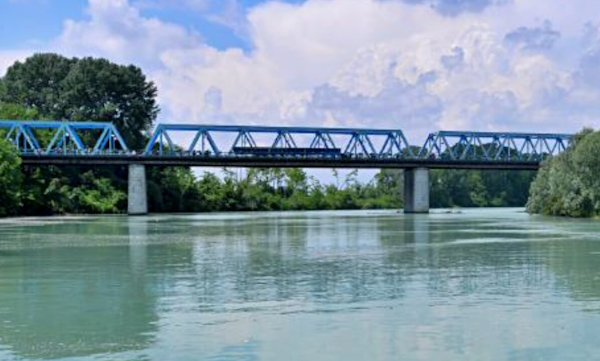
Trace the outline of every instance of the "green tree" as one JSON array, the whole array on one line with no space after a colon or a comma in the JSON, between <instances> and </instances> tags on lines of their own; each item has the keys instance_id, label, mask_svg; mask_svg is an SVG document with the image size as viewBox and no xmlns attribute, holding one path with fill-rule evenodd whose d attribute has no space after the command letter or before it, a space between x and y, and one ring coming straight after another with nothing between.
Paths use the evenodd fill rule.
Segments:
<instances>
[{"instance_id":1,"label":"green tree","mask_svg":"<svg viewBox=\"0 0 600 361\"><path fill-rule=\"evenodd\" d=\"M18 155L17 151L12 144L0 139L0 216L15 215L20 207L22 194L21 186L23 177L20 168L21 164L21 160Z\"/></svg>"},{"instance_id":2,"label":"green tree","mask_svg":"<svg viewBox=\"0 0 600 361\"><path fill-rule=\"evenodd\" d=\"M566 151L555 157L548 159L543 165L531 187L529 200L527 204L527 210L531 213L550 215L574 217L589 217L600 216L600 181L597 176L600 165L597 155L600 150L600 132L596 132L586 129L575 136L571 146Z\"/></svg>"},{"instance_id":3,"label":"green tree","mask_svg":"<svg viewBox=\"0 0 600 361\"><path fill-rule=\"evenodd\" d=\"M116 65L104 59L82 58L68 58L54 54L37 54L21 62L17 62L8 69L6 75L0 79L0 119L60 119L78 121L109 121L114 123L121 132L131 149L140 149L146 143L146 132L152 125L157 115L156 88L137 67ZM89 169L85 167L45 167L38 169L23 169L27 176L23 184L21 213L30 215L41 214L85 212L100 213L124 211L125 205L123 197L127 182L127 173L120 167L109 169ZM165 181L161 188L161 203L173 208L176 201L170 198L178 196L174 188L165 190L169 185L178 186L178 182L172 181L173 174L166 177L151 173L149 187ZM37 131L36 135L41 141L51 136L50 131ZM114 189L114 198L107 195ZM185 172L174 175L183 177Z\"/></svg>"},{"instance_id":4,"label":"green tree","mask_svg":"<svg viewBox=\"0 0 600 361\"><path fill-rule=\"evenodd\" d=\"M120 203L125 201L127 197L124 192L115 188L109 178L97 178L91 170L81 175L81 180L82 186L75 188L72 193L77 206L80 213L119 213L124 206Z\"/></svg>"},{"instance_id":5,"label":"green tree","mask_svg":"<svg viewBox=\"0 0 600 361\"><path fill-rule=\"evenodd\" d=\"M84 58L75 62L67 75L61 82L60 105L60 115L66 119L78 121L105 121L114 123L132 149L142 149L147 141L145 134L151 127L158 113L156 102L157 88L153 83L148 81L140 69L134 66L123 66L112 63L104 59Z\"/></svg>"},{"instance_id":6,"label":"green tree","mask_svg":"<svg viewBox=\"0 0 600 361\"><path fill-rule=\"evenodd\" d=\"M0 104L8 104L17 105L25 109L26 115L32 119L40 117L78 121L104 121L113 122L121 132L127 143L133 150L142 148L146 140L145 132L149 130L155 120L159 110L156 101L157 89L153 82L149 81L138 67L117 65L104 59L88 58L68 58L55 54L37 54L21 62L17 62L8 68L5 76L0 81Z\"/></svg>"},{"instance_id":7,"label":"green tree","mask_svg":"<svg viewBox=\"0 0 600 361\"><path fill-rule=\"evenodd\" d=\"M7 69L6 75L0 80L0 103L18 104L28 109L34 110L39 113L51 117L59 117L62 115L59 108L61 102L62 92L62 83L71 70L77 59L71 59L55 54L36 54L26 59L24 62L17 62Z\"/></svg>"},{"instance_id":8,"label":"green tree","mask_svg":"<svg viewBox=\"0 0 600 361\"><path fill-rule=\"evenodd\" d=\"M0 103L0 119L21 120L36 119L40 119L39 113L36 109L32 108L28 108L24 106L19 104L9 103Z\"/></svg>"}]
</instances>

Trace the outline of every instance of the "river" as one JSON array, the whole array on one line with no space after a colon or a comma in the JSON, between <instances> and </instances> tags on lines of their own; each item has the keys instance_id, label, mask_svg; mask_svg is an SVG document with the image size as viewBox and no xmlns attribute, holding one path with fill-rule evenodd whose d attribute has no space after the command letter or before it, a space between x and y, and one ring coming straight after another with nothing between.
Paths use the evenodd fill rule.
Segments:
<instances>
[{"instance_id":1,"label":"river","mask_svg":"<svg viewBox=\"0 0 600 361\"><path fill-rule=\"evenodd\" d=\"M119 216L10 219L0 221L0 360L389 360L600 360L600 222L529 216L520 209L476 209L449 212L441 210L428 215L405 215L392 211L374 211L165 215L129 218Z\"/></svg>"}]
</instances>

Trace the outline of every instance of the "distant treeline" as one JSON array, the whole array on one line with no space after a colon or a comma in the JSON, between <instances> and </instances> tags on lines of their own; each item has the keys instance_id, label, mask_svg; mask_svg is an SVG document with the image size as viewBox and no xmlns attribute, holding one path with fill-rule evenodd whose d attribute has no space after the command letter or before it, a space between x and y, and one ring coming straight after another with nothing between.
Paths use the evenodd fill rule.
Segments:
<instances>
[{"instance_id":1,"label":"distant treeline","mask_svg":"<svg viewBox=\"0 0 600 361\"><path fill-rule=\"evenodd\" d=\"M133 149L140 149L147 141L147 132L153 125L159 110L156 103L157 89L137 67L116 65L104 59L84 58L68 58L54 54L37 54L21 62L16 62L0 80L0 119L57 119L113 122ZM341 177L333 170L333 184L323 184L300 169L253 169L238 173L226 169L221 177L207 172L197 178L189 168L148 168L149 208L151 212L196 212L219 211L288 210L402 208L403 178L402 171L381 171L372 181L365 184L358 182L356 171ZM21 167L18 155L10 143L0 140L0 216L13 215L46 215L70 213L121 213L126 211L127 169L122 167L105 168L77 167ZM526 203L529 186L535 175L531 172L432 170L431 175L431 201L433 207L510 206L522 206Z\"/></svg>"}]
</instances>

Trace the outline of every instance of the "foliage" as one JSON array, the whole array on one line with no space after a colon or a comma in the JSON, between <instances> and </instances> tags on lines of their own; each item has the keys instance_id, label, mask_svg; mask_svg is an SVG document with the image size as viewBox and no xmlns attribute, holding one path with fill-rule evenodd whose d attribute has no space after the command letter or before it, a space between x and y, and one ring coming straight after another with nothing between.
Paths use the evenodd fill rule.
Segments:
<instances>
[{"instance_id":1,"label":"foliage","mask_svg":"<svg viewBox=\"0 0 600 361\"><path fill-rule=\"evenodd\" d=\"M525 171L487 171L465 170L432 170L430 174L431 182L431 192L430 197L433 207L490 207L523 206L527 201L528 190L536 173Z\"/></svg>"},{"instance_id":2,"label":"foliage","mask_svg":"<svg viewBox=\"0 0 600 361\"><path fill-rule=\"evenodd\" d=\"M18 104L8 103L0 103L0 119L20 120L35 119L40 119L39 113L36 109L32 108L28 108L24 106Z\"/></svg>"},{"instance_id":3,"label":"foliage","mask_svg":"<svg viewBox=\"0 0 600 361\"><path fill-rule=\"evenodd\" d=\"M60 111L59 117L77 121L105 121L112 122L120 131L128 145L134 149L142 149L146 142L144 133L150 129L157 115L158 111L155 101L157 90L153 82L148 82L140 69L134 66L120 66L103 59L84 58L76 61L70 71L61 83L60 103L59 107Z\"/></svg>"},{"instance_id":4,"label":"foliage","mask_svg":"<svg viewBox=\"0 0 600 361\"><path fill-rule=\"evenodd\" d=\"M78 167L69 167L61 170L55 167L33 168L26 167L24 170L26 177L22 188L23 198L20 214L27 215L45 215L71 213L121 213L125 211L127 197L125 192L126 184L116 179L116 175L108 170L97 171Z\"/></svg>"},{"instance_id":5,"label":"foliage","mask_svg":"<svg viewBox=\"0 0 600 361\"><path fill-rule=\"evenodd\" d=\"M15 148L9 143L1 139L0 140L0 216L4 216L16 214L21 204L22 192L21 194L22 174L20 169L21 161Z\"/></svg>"},{"instance_id":6,"label":"foliage","mask_svg":"<svg viewBox=\"0 0 600 361\"><path fill-rule=\"evenodd\" d=\"M27 59L23 62L16 62L7 70L6 74L0 82L0 103L5 103L18 104L24 107L50 116L59 115L60 111L58 106L61 102L62 83L78 59L69 59L56 54L35 54Z\"/></svg>"},{"instance_id":7,"label":"foliage","mask_svg":"<svg viewBox=\"0 0 600 361\"><path fill-rule=\"evenodd\" d=\"M154 180L148 183L150 211L156 212L268 211L283 210L397 209L402 207L403 173L399 170L384 170L377 174L371 182L362 184L356 180L357 172L351 172L342 179L334 169L335 184L323 184L309 176L302 169L252 169L238 173L224 168L223 177L219 177L212 173L205 173L197 178L188 170L183 168L175 169L150 169L149 177ZM533 177L531 172L432 171L432 200L435 207L523 206L526 202L527 190Z\"/></svg>"},{"instance_id":8,"label":"foliage","mask_svg":"<svg viewBox=\"0 0 600 361\"><path fill-rule=\"evenodd\" d=\"M154 83L148 81L140 69L134 66L123 66L112 63L104 59L86 58L68 58L55 54L36 54L22 62L17 62L8 68L5 76L0 81L0 108L20 107L25 113L19 112L9 119L39 119L40 117L57 119L113 122L121 132L127 143L134 149L142 147L145 142L145 132L150 129L158 113L156 102L157 89Z\"/></svg>"},{"instance_id":9,"label":"foliage","mask_svg":"<svg viewBox=\"0 0 600 361\"><path fill-rule=\"evenodd\" d=\"M600 180L598 176L600 169L600 161L597 156L600 152L600 133L587 129L579 133L567 151L546 161L543 165L531 187L529 200L527 204L527 210L531 213L550 215L574 217L595 217L600 216Z\"/></svg>"},{"instance_id":10,"label":"foliage","mask_svg":"<svg viewBox=\"0 0 600 361\"><path fill-rule=\"evenodd\" d=\"M0 119L57 119L113 122L133 149L141 149L147 140L146 132L152 125L158 113L156 102L157 91L155 85L146 78L139 68L114 64L104 59L82 58L68 58L54 54L37 54L21 62L15 62L0 81ZM189 168L148 168L149 209L153 212L245 211L398 208L402 207L403 171L382 170L370 183L362 184L358 181L356 170L342 177L334 170L335 184L322 184L299 169L251 169L241 173L225 169L222 178L208 172L197 178ZM23 168L21 173L18 158L9 145L0 145L0 191L0 216L9 214L42 215L66 213L124 213L126 206L127 169L122 167L99 169L84 167L63 167ZM524 204L526 191L532 178L529 172L431 171L432 203L438 207L461 206L519 206ZM579 163L592 167L584 158ZM38 134L41 138L50 134Z\"/></svg>"},{"instance_id":11,"label":"foliage","mask_svg":"<svg viewBox=\"0 0 600 361\"><path fill-rule=\"evenodd\" d=\"M146 142L146 132L151 126L157 115L156 86L148 81L139 68L114 64L104 59L82 58L67 58L54 54L37 54L21 62L15 62L0 80L0 118L22 120L57 119L113 122L119 128L127 143L134 148L141 148ZM42 215L62 213L110 213L123 212L126 207L127 172L124 168L102 169L90 169L86 167L49 167L30 169L26 167L22 170L26 176L20 191L22 207L13 209L24 215ZM36 131L40 139L51 136L50 131ZM177 184L172 182L172 187L167 194L176 193ZM172 203L177 202L166 195L166 199Z\"/></svg>"}]
</instances>

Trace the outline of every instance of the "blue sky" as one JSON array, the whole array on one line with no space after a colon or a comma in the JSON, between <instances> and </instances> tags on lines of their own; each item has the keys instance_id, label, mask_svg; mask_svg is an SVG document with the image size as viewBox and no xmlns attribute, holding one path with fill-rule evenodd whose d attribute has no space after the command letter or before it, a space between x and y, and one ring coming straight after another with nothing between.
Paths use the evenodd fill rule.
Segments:
<instances>
[{"instance_id":1,"label":"blue sky","mask_svg":"<svg viewBox=\"0 0 600 361\"><path fill-rule=\"evenodd\" d=\"M162 122L309 125L379 127L396 127L417 138L437 129L453 129L574 132L585 126L598 127L600 115L600 9L596 0L570 0L568 8L563 0L271 0L0 0L0 75L14 62L37 52L55 52L70 56L99 56L119 63L139 65L158 86Z\"/></svg>"},{"instance_id":2,"label":"blue sky","mask_svg":"<svg viewBox=\"0 0 600 361\"><path fill-rule=\"evenodd\" d=\"M0 34L4 34L0 39L0 48L26 48L32 45L45 43L60 35L64 19L83 20L86 16L87 0L0 0ZM228 26L210 20L210 16L222 13L231 2L221 0L208 2L204 5L192 9L183 2L175 0L169 6L168 1L151 3L141 1L137 3L143 15L158 18L164 21L176 23L203 34L207 43L219 49L224 49L230 47L239 47L247 50L251 47L247 41ZM265 1L264 0L240 0L235 2L241 13ZM286 0L287 3L301 3L301 0Z\"/></svg>"},{"instance_id":3,"label":"blue sky","mask_svg":"<svg viewBox=\"0 0 600 361\"><path fill-rule=\"evenodd\" d=\"M23 48L34 42L46 42L59 35L62 29L62 21L67 18L76 18L81 17L87 4L85 0L65 0L64 3L68 6L56 6L56 2L49 1L17 0L0 0L0 42L0 48Z\"/></svg>"}]
</instances>

